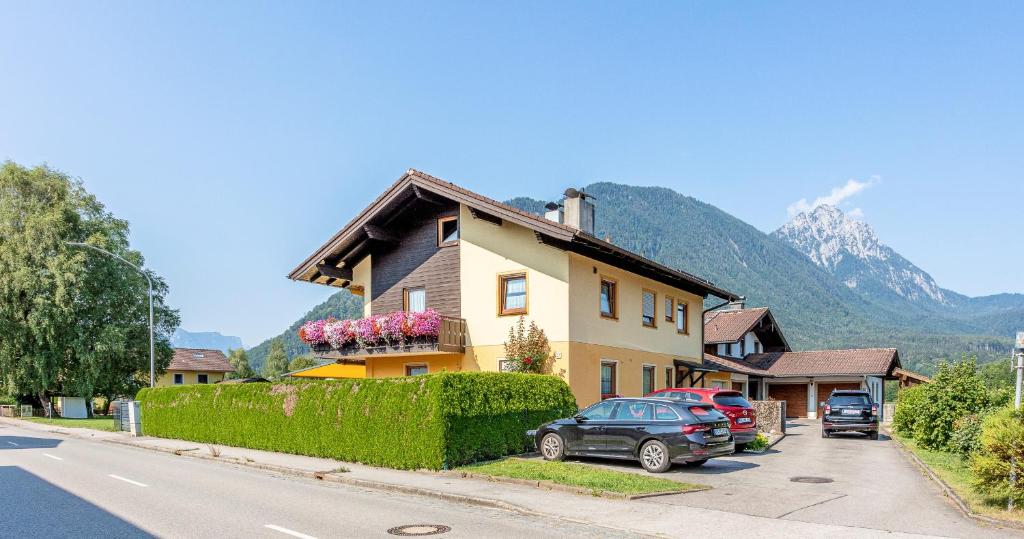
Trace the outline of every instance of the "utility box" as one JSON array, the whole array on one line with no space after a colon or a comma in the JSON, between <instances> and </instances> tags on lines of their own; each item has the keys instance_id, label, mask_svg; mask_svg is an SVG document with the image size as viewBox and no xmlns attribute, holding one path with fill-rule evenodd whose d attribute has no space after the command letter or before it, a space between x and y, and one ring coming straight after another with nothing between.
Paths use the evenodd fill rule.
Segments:
<instances>
[{"instance_id":1,"label":"utility box","mask_svg":"<svg viewBox=\"0 0 1024 539\"><path fill-rule=\"evenodd\" d=\"M81 397L70 397L62 396L57 398L58 407L60 416L64 418L81 419L87 418L88 414L85 399Z\"/></svg>"},{"instance_id":2,"label":"utility box","mask_svg":"<svg viewBox=\"0 0 1024 539\"><path fill-rule=\"evenodd\" d=\"M141 406L140 401L130 401L125 403L128 411L128 430L132 436L142 436L142 429Z\"/></svg>"}]
</instances>

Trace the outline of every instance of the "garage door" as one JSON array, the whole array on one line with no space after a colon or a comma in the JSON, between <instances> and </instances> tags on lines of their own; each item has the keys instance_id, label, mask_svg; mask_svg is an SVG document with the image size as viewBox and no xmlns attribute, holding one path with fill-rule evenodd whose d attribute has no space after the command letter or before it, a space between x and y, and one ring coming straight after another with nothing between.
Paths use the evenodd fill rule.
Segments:
<instances>
[{"instance_id":1,"label":"garage door","mask_svg":"<svg viewBox=\"0 0 1024 539\"><path fill-rule=\"evenodd\" d=\"M770 398L777 400L786 401L786 417L807 418L807 384L770 384L768 392Z\"/></svg>"},{"instance_id":2,"label":"garage door","mask_svg":"<svg viewBox=\"0 0 1024 539\"><path fill-rule=\"evenodd\" d=\"M845 383L817 383L818 413L818 417L821 418L823 414L823 408L820 403L827 400L832 391L837 389L842 390L857 390L861 389L861 384L857 382L849 382Z\"/></svg>"}]
</instances>

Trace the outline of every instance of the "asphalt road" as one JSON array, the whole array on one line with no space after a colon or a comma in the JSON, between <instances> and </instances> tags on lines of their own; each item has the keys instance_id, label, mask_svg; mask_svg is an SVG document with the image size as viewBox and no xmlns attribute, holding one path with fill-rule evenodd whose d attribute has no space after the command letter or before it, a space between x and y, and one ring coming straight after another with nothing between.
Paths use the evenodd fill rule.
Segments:
<instances>
[{"instance_id":1,"label":"asphalt road","mask_svg":"<svg viewBox=\"0 0 1024 539\"><path fill-rule=\"evenodd\" d=\"M434 537L624 537L622 532L559 520L526 516L511 512L468 506L425 497L390 493L267 473L230 465L185 458L133 448L51 435L0 423L0 537L266 537L392 537L386 530L401 525L438 524L450 527L451 531Z\"/></svg>"}]
</instances>

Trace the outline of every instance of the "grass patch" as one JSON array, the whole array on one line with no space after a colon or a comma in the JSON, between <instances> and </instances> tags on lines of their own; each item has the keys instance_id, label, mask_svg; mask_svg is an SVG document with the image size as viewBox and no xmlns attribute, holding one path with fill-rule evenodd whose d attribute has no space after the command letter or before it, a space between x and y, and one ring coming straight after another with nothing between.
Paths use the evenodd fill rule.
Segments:
<instances>
[{"instance_id":1,"label":"grass patch","mask_svg":"<svg viewBox=\"0 0 1024 539\"><path fill-rule=\"evenodd\" d=\"M43 424L62 427L83 428L113 432L118 430L114 418L98 418L80 419L58 418L22 418L23 420Z\"/></svg>"},{"instance_id":2,"label":"grass patch","mask_svg":"<svg viewBox=\"0 0 1024 539\"><path fill-rule=\"evenodd\" d=\"M633 495L666 492L683 492L706 489L707 486L599 468L577 463L555 462L510 458L461 467L459 471L499 477L552 482L557 484L588 489L596 496L606 492L627 495Z\"/></svg>"},{"instance_id":3,"label":"grass patch","mask_svg":"<svg viewBox=\"0 0 1024 539\"><path fill-rule=\"evenodd\" d=\"M1024 510L1016 510L1011 512L1006 510L1006 499L985 495L977 492L971 486L973 478L968 461L955 453L927 449L919 446L913 439L893 432L892 436L902 442L904 446L916 455L924 462L966 502L973 512L989 517L1020 522L1024 522Z\"/></svg>"}]
</instances>

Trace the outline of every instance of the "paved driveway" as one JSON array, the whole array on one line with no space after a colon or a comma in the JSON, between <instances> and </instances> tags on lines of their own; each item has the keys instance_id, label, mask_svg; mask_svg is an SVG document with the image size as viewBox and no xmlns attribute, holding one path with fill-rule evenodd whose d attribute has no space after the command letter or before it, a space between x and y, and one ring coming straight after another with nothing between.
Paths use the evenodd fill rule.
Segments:
<instances>
[{"instance_id":1,"label":"paved driveway","mask_svg":"<svg viewBox=\"0 0 1024 539\"><path fill-rule=\"evenodd\" d=\"M1024 537L1020 532L983 526L965 517L944 497L939 489L885 436L875 442L854 433L824 440L820 435L820 423L812 419L790 422L787 428L788 436L768 452L761 454L744 453L710 461L699 469L675 467L666 475L674 479L709 484L716 488L708 491L645 499L644 503L655 503L707 508L764 517L951 537L975 538L984 537ZM799 476L831 479L828 483L801 483L790 480ZM638 466L613 464L617 468L645 473Z\"/></svg>"}]
</instances>

